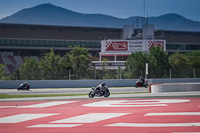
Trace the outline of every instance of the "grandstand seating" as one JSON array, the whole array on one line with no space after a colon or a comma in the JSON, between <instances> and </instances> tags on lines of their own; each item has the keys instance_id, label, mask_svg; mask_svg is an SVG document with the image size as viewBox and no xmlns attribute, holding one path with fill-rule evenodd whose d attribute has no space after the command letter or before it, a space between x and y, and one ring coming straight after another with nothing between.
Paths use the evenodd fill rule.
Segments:
<instances>
[{"instance_id":1,"label":"grandstand seating","mask_svg":"<svg viewBox=\"0 0 200 133\"><path fill-rule=\"evenodd\" d=\"M38 61L39 61L39 57L37 56L30 56L30 58L32 58Z\"/></svg>"},{"instance_id":2,"label":"grandstand seating","mask_svg":"<svg viewBox=\"0 0 200 133\"><path fill-rule=\"evenodd\" d=\"M14 56L15 62L16 60L16 65L18 65L18 66L24 62L22 57L20 56Z\"/></svg>"},{"instance_id":3,"label":"grandstand seating","mask_svg":"<svg viewBox=\"0 0 200 133\"><path fill-rule=\"evenodd\" d=\"M0 64L4 64L5 66L5 74L8 75L12 74L15 70L16 68L20 66L20 65L24 63L24 57L22 56L0 56ZM40 57L36 56L32 56L29 58L33 58L37 60L38 61L39 61Z\"/></svg>"},{"instance_id":4,"label":"grandstand seating","mask_svg":"<svg viewBox=\"0 0 200 133\"><path fill-rule=\"evenodd\" d=\"M14 72L15 71L15 67L11 64L7 64L6 66L8 71L9 71L10 74Z\"/></svg>"},{"instance_id":5,"label":"grandstand seating","mask_svg":"<svg viewBox=\"0 0 200 133\"><path fill-rule=\"evenodd\" d=\"M16 62L13 56L7 56L10 61L15 64L16 64Z\"/></svg>"},{"instance_id":6,"label":"grandstand seating","mask_svg":"<svg viewBox=\"0 0 200 133\"><path fill-rule=\"evenodd\" d=\"M0 55L0 64L4 64L2 57Z\"/></svg>"}]
</instances>

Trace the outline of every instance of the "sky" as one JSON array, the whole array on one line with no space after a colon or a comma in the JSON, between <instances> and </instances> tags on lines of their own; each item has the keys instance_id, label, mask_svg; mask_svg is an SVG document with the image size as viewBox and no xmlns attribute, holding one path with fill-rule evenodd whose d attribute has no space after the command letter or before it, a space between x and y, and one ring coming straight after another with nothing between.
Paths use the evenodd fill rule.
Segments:
<instances>
[{"instance_id":1,"label":"sky","mask_svg":"<svg viewBox=\"0 0 200 133\"><path fill-rule=\"evenodd\" d=\"M91 14L96 14L96 13L108 15L120 18L127 18L133 16L148 16L150 17L163 15L169 13L175 13L183 16L189 19L197 21L200 21L200 0L0 0L0 19L11 15L25 8L30 8L37 5L45 3L50 3L54 5L58 6L77 12ZM144 8L144 4L145 6L145 11Z\"/></svg>"}]
</instances>

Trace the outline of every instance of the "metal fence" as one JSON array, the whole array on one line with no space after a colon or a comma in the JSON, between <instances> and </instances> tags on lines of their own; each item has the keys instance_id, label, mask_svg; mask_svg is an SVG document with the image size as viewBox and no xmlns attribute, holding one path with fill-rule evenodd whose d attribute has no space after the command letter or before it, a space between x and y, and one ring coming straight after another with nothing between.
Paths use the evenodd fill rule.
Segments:
<instances>
[{"instance_id":1,"label":"metal fence","mask_svg":"<svg viewBox=\"0 0 200 133\"><path fill-rule=\"evenodd\" d=\"M77 74L72 70L70 70L64 74L63 73L59 74L62 75L59 79L73 80L84 79L136 79L140 77L141 76L145 78L155 79L158 78L196 78L200 78L200 69L169 69L165 70L161 69L149 69L148 71L148 75L145 74L145 70L138 70L138 71L134 73L128 72L125 70L120 69L118 70L108 70L110 69L97 70L93 69L95 70L90 70L84 73L82 73L80 74L80 78L77 78ZM44 77L43 77L44 79L46 78Z\"/></svg>"},{"instance_id":2,"label":"metal fence","mask_svg":"<svg viewBox=\"0 0 200 133\"><path fill-rule=\"evenodd\" d=\"M162 79L167 78L165 79L182 78L200 78L200 69L166 69L168 70L160 69L149 69L148 71L148 75L146 75L145 70L138 70L134 72L127 72L126 70L120 69L116 70L102 69L97 69L99 70L93 69L91 69L86 72L83 72L78 74L76 73L72 70L67 70L64 72L60 72L55 75L52 77L51 75L43 74L42 72L39 74L35 76L28 76L31 78L27 79L20 77L20 75L16 73L16 74L12 76L11 80L75 80L92 79L96 80L101 79L137 79L142 76L142 77L150 79L156 79L160 78Z\"/></svg>"},{"instance_id":3,"label":"metal fence","mask_svg":"<svg viewBox=\"0 0 200 133\"><path fill-rule=\"evenodd\" d=\"M148 74L147 76L145 70L138 70L137 72L131 73L125 71L127 70L96 70L96 75L93 77L96 79L136 79L140 77L141 76L145 78L155 79L158 78L192 78L200 78L200 69L166 69L168 70L160 69L150 69L148 70Z\"/></svg>"}]
</instances>

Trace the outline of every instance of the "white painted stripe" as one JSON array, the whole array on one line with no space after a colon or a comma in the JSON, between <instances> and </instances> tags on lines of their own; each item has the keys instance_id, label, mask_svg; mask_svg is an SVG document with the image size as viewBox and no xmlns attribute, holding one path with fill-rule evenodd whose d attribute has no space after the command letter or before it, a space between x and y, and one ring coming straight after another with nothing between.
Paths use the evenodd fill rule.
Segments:
<instances>
[{"instance_id":1,"label":"white painted stripe","mask_svg":"<svg viewBox=\"0 0 200 133\"><path fill-rule=\"evenodd\" d=\"M174 113L170 112L168 113L150 113L143 115L146 116L157 116L170 115L200 115L200 112L172 112Z\"/></svg>"},{"instance_id":2,"label":"white painted stripe","mask_svg":"<svg viewBox=\"0 0 200 133\"><path fill-rule=\"evenodd\" d=\"M150 103L148 104L157 103L161 103L159 104L164 103L179 103L188 102L191 100L183 99L147 99L147 100L134 100L132 101L144 102L145 104L145 101L148 102L146 104Z\"/></svg>"},{"instance_id":3,"label":"white painted stripe","mask_svg":"<svg viewBox=\"0 0 200 133\"><path fill-rule=\"evenodd\" d=\"M52 101L54 102L49 102L37 104L22 106L0 106L0 108L13 108L11 107L15 108L13 107L20 108L41 108L54 106L64 104L73 103L78 101Z\"/></svg>"},{"instance_id":4,"label":"white painted stripe","mask_svg":"<svg viewBox=\"0 0 200 133\"><path fill-rule=\"evenodd\" d=\"M148 99L146 100L112 100L102 101L86 104L85 104L81 106L94 107L137 107L154 106L168 106L167 103L179 103L188 102L191 100L181 99Z\"/></svg>"},{"instance_id":5,"label":"white painted stripe","mask_svg":"<svg viewBox=\"0 0 200 133\"><path fill-rule=\"evenodd\" d=\"M191 127L189 126L193 127L196 126L200 126L200 123L116 123L114 124L107 125L105 126L110 126L125 127Z\"/></svg>"},{"instance_id":6,"label":"white painted stripe","mask_svg":"<svg viewBox=\"0 0 200 133\"><path fill-rule=\"evenodd\" d=\"M82 105L82 106L91 107L139 107L154 106L168 106L165 104L157 104L156 102L156 104L152 102L136 102L139 100L106 100L108 101L103 101L95 102L87 104Z\"/></svg>"},{"instance_id":7,"label":"white painted stripe","mask_svg":"<svg viewBox=\"0 0 200 133\"><path fill-rule=\"evenodd\" d=\"M30 128L37 128L35 127L40 128L44 128L49 127L47 128L52 127L57 127L55 128L60 127L74 127L82 125L83 124L37 124L39 125L27 126Z\"/></svg>"},{"instance_id":8,"label":"white painted stripe","mask_svg":"<svg viewBox=\"0 0 200 133\"><path fill-rule=\"evenodd\" d=\"M49 123L92 123L104 120L113 118L129 114L130 113L90 113L88 114L82 115L69 118L55 121Z\"/></svg>"},{"instance_id":9,"label":"white painted stripe","mask_svg":"<svg viewBox=\"0 0 200 133\"><path fill-rule=\"evenodd\" d=\"M73 103L78 101L52 101L54 102L50 102L37 104L24 106L18 106L18 108L41 108L54 106L64 104Z\"/></svg>"},{"instance_id":10,"label":"white painted stripe","mask_svg":"<svg viewBox=\"0 0 200 133\"><path fill-rule=\"evenodd\" d=\"M54 115L58 115L56 114L58 113L50 114L46 113L48 114L21 114L10 116L0 118L0 123L17 123L26 121L36 119L45 117Z\"/></svg>"}]
</instances>

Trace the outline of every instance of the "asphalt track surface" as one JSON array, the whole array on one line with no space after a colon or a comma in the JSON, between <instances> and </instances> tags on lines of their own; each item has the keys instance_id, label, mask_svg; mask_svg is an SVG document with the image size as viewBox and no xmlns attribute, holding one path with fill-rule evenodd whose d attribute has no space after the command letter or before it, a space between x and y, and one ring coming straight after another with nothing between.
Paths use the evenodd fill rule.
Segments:
<instances>
[{"instance_id":1,"label":"asphalt track surface","mask_svg":"<svg viewBox=\"0 0 200 133\"><path fill-rule=\"evenodd\" d=\"M90 99L86 96L74 96L38 98L0 99L0 133L19 133L23 132L36 133L34 132L43 133L103 133L101 132L108 133L160 133L200 133L200 92L180 92L176 93L165 93L153 94L149 93L133 94L114 94L107 98L99 97ZM33 92L34 90L29 91Z\"/></svg>"},{"instance_id":2,"label":"asphalt track surface","mask_svg":"<svg viewBox=\"0 0 200 133\"><path fill-rule=\"evenodd\" d=\"M64 88L60 89L30 89L29 91L23 90L17 91L17 89L0 89L0 94L18 95L22 95L35 94L88 94L91 90L91 88ZM142 88L128 87L113 87L108 89L111 91L109 92L114 93L126 93L143 92L148 92L148 88L140 87Z\"/></svg>"}]
</instances>

